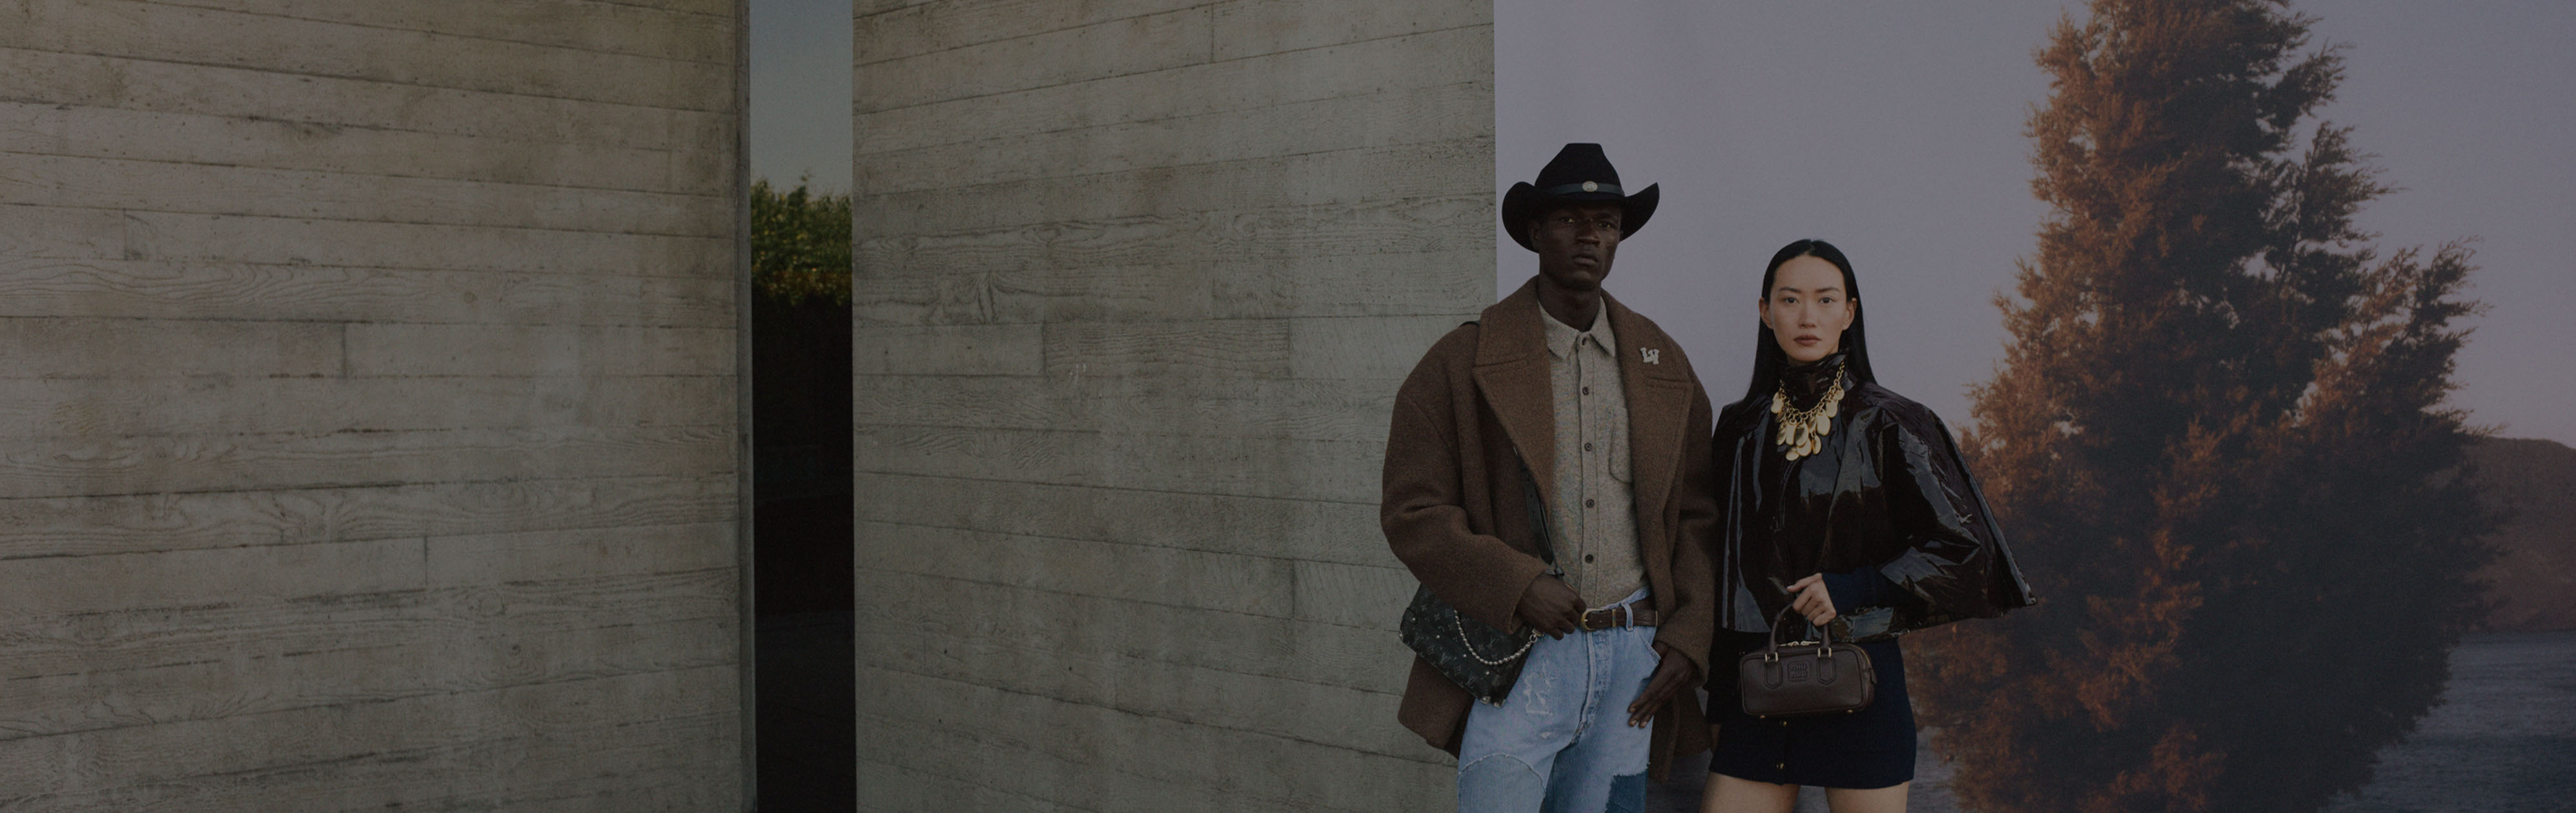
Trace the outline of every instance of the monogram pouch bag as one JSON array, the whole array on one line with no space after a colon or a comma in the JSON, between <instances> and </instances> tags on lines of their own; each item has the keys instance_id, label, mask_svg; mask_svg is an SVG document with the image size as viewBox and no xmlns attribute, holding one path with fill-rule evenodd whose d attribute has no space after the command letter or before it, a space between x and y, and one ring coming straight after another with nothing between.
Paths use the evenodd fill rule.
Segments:
<instances>
[{"instance_id":1,"label":"monogram pouch bag","mask_svg":"<svg viewBox=\"0 0 2576 813\"><path fill-rule=\"evenodd\" d=\"M1465 616L1423 586L1418 587L1398 626L1403 641L1441 674L1482 702L1499 706L1516 681L1527 654L1540 633L1526 626L1515 632L1506 632ZM1542 556L1550 565L1550 574L1556 572L1544 505L1533 477L1523 465L1526 503Z\"/></svg>"}]
</instances>

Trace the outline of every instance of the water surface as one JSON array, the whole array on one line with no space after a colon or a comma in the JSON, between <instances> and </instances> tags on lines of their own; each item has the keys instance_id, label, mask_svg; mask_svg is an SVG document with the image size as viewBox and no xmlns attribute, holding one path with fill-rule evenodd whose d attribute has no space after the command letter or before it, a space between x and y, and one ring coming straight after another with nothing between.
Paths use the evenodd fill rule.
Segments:
<instances>
[{"instance_id":1,"label":"water surface","mask_svg":"<svg viewBox=\"0 0 2576 813\"><path fill-rule=\"evenodd\" d=\"M2576 813L2576 630L2532 633L2487 633L2468 636L2452 654L2452 679L2443 696L2408 738L2381 751L2374 783L2329 805L2324 813ZM1917 813L1950 813L1960 811L1946 785L1952 768L1939 760L1926 738L1921 749L1908 809ZM1674 781L1655 786L1648 809L1660 813L1695 812L1705 777L1705 755L1676 769ZM1798 813L1825 812L1821 793L1809 789L1801 795Z\"/></svg>"}]
</instances>

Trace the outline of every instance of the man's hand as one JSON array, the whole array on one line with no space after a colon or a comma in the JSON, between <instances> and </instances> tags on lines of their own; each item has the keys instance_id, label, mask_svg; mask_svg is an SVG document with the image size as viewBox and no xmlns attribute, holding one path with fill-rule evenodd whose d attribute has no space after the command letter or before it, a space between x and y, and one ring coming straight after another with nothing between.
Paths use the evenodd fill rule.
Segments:
<instances>
[{"instance_id":1,"label":"man's hand","mask_svg":"<svg viewBox=\"0 0 2576 813\"><path fill-rule=\"evenodd\" d=\"M1809 622L1820 627L1838 616L1820 572L1803 578L1791 584L1788 589L1793 599L1791 607L1807 618Z\"/></svg>"},{"instance_id":2,"label":"man's hand","mask_svg":"<svg viewBox=\"0 0 2576 813\"><path fill-rule=\"evenodd\" d=\"M1553 575L1542 575L1533 579L1516 606L1516 613L1523 621L1539 631L1557 639L1579 630L1581 613L1585 610L1581 597Z\"/></svg>"},{"instance_id":3,"label":"man's hand","mask_svg":"<svg viewBox=\"0 0 2576 813\"><path fill-rule=\"evenodd\" d=\"M1664 644L1659 643L1654 645L1660 657L1658 666L1637 698L1628 708L1630 726L1643 728L1649 726L1657 712L1679 693L1686 691L1699 682L1698 668L1686 657L1679 656Z\"/></svg>"}]
</instances>

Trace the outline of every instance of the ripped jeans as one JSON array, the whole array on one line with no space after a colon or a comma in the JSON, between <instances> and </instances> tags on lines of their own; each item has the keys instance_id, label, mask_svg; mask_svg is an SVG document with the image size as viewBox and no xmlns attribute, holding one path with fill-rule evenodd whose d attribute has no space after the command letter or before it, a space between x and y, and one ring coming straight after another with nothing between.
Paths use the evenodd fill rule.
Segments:
<instances>
[{"instance_id":1,"label":"ripped jeans","mask_svg":"<svg viewBox=\"0 0 2576 813\"><path fill-rule=\"evenodd\" d=\"M1460 813L1636 813L1644 808L1651 729L1627 726L1627 707L1642 690L1658 664L1653 627L1623 627L1597 631L1578 631L1558 640L1539 636L1519 677L1500 707L1478 702L1471 708L1459 751L1458 800ZM1641 589L1622 602L1643 600L1647 592Z\"/></svg>"}]
</instances>

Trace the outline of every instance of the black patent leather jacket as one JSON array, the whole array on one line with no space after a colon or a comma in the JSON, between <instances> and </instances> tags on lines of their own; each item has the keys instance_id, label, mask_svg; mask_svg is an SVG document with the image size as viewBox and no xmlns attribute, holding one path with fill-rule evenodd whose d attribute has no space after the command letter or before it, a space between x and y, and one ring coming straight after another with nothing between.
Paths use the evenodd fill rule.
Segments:
<instances>
[{"instance_id":1,"label":"black patent leather jacket","mask_svg":"<svg viewBox=\"0 0 2576 813\"><path fill-rule=\"evenodd\" d=\"M1810 407L1838 381L1845 390L1820 451L1791 462L1776 442L1769 397L1730 406L1718 417L1713 446L1717 471L1727 474L1719 488L1720 526L1712 557L1717 569L1719 628L1762 633L1788 604L1785 586L1812 573L1876 572L1898 588L1888 606L1838 608L1834 638L1866 643L1964 618L1992 617L2035 601L1944 425L1926 408L1873 383L1854 381L1839 356L1782 371L1792 408Z\"/></svg>"}]
</instances>

